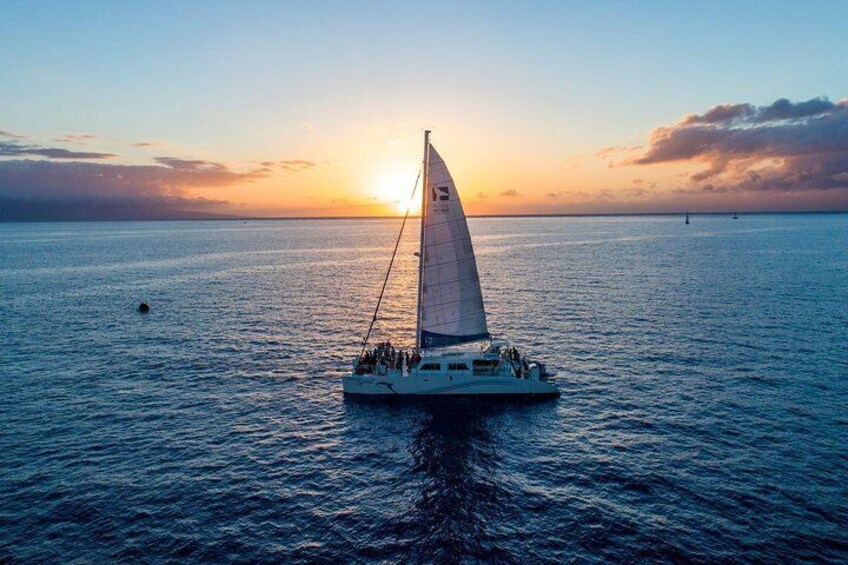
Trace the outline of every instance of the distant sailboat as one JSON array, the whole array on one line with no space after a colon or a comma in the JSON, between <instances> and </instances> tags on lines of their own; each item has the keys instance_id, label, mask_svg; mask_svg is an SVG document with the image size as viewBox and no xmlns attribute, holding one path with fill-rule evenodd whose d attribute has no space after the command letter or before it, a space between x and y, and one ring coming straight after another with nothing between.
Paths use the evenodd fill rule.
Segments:
<instances>
[{"instance_id":1,"label":"distant sailboat","mask_svg":"<svg viewBox=\"0 0 848 565\"><path fill-rule=\"evenodd\" d=\"M738 216L736 212L735 211L733 216L732 219L737 220L738 218Z\"/></svg>"},{"instance_id":2,"label":"distant sailboat","mask_svg":"<svg viewBox=\"0 0 848 565\"><path fill-rule=\"evenodd\" d=\"M685 224L688 225L690 224L689 216L689 212L687 210L685 217Z\"/></svg>"},{"instance_id":3,"label":"distant sailboat","mask_svg":"<svg viewBox=\"0 0 848 565\"><path fill-rule=\"evenodd\" d=\"M503 340L493 340L489 332L473 247L459 194L444 161L432 146L426 130L424 144L421 226L418 257L416 345L412 353L400 351L386 341L370 351L365 348L378 312L373 317L360 354L353 362L353 371L342 378L344 394L375 395L529 395L558 396L559 390L544 364L528 359Z\"/></svg>"}]
</instances>

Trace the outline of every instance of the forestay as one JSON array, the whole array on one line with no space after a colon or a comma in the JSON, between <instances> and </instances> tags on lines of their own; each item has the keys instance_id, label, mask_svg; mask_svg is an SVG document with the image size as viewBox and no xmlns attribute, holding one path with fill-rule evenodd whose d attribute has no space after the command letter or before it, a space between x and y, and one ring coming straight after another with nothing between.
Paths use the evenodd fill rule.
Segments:
<instances>
[{"instance_id":1,"label":"forestay","mask_svg":"<svg viewBox=\"0 0 848 565\"><path fill-rule=\"evenodd\" d=\"M429 163L423 211L423 241L421 310L421 347L427 348L444 346L479 340L490 339L474 253L465 215L454 182L443 160L430 144L429 153Z\"/></svg>"}]
</instances>

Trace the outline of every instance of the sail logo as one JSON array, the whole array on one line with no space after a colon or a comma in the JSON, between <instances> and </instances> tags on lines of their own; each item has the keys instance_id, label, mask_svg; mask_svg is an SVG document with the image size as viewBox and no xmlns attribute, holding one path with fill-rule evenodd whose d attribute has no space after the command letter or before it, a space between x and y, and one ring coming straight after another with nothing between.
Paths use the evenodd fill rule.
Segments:
<instances>
[{"instance_id":1,"label":"sail logo","mask_svg":"<svg viewBox=\"0 0 848 565\"><path fill-rule=\"evenodd\" d=\"M434 202L438 200L441 201L448 201L450 196L449 195L449 187L445 186L439 186L433 188L432 193L432 199Z\"/></svg>"}]
</instances>

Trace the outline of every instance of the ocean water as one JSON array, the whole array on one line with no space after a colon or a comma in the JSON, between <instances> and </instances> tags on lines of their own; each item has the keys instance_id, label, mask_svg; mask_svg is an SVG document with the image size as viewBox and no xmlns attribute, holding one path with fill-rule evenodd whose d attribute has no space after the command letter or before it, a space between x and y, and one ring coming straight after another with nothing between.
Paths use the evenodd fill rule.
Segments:
<instances>
[{"instance_id":1,"label":"ocean water","mask_svg":"<svg viewBox=\"0 0 848 565\"><path fill-rule=\"evenodd\" d=\"M462 399L369 402L343 398L340 381L367 327L399 224L399 220L0 224L0 563L309 563L370 562L431 563L848 562L848 215L745 215L735 221L728 216L695 216L688 227L680 217L632 217L471 219L490 330L557 369L562 398L531 402ZM374 338L408 346L413 338L417 223L411 223ZM152 306L145 316L135 310L142 299Z\"/></svg>"}]
</instances>

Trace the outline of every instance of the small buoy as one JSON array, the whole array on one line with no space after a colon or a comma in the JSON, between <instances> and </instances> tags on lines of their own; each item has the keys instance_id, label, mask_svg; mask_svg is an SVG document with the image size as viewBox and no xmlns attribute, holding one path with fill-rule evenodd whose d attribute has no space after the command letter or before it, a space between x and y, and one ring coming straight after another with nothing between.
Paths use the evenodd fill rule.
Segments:
<instances>
[{"instance_id":1,"label":"small buoy","mask_svg":"<svg viewBox=\"0 0 848 565\"><path fill-rule=\"evenodd\" d=\"M145 313L149 312L150 308L148 304L145 302L141 302L138 308L138 312Z\"/></svg>"}]
</instances>

